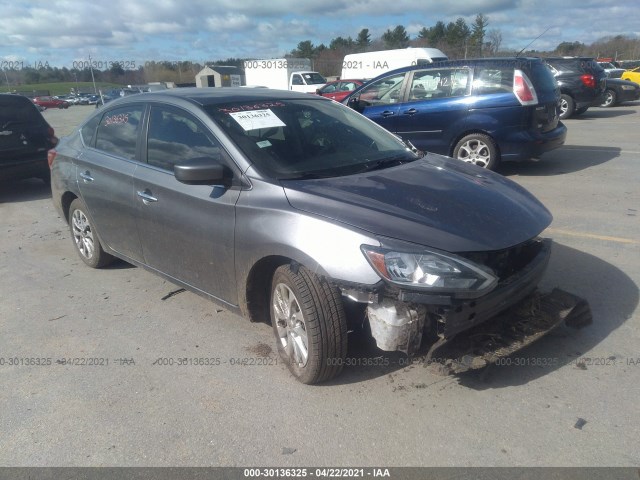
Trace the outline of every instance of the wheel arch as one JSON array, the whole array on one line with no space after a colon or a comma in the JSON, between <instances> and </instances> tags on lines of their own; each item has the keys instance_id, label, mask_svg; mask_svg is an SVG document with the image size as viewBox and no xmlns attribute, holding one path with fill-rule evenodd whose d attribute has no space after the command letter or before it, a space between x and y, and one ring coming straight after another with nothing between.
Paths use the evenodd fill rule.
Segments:
<instances>
[{"instance_id":1,"label":"wheel arch","mask_svg":"<svg viewBox=\"0 0 640 480\"><path fill-rule=\"evenodd\" d=\"M300 261L285 255L270 255L261 258L252 265L240 290L241 294L239 301L242 312L248 317L251 322L256 322L269 323L269 308L271 289L271 282L276 269L283 265L289 264L294 268L301 266L305 266L309 270L314 271L320 276L326 276L315 262L305 261Z\"/></svg>"},{"instance_id":2,"label":"wheel arch","mask_svg":"<svg viewBox=\"0 0 640 480\"><path fill-rule=\"evenodd\" d=\"M67 223L69 222L69 216L71 203L79 197L72 192L68 191L62 195L61 200L61 205L64 216Z\"/></svg>"},{"instance_id":3,"label":"wheel arch","mask_svg":"<svg viewBox=\"0 0 640 480\"><path fill-rule=\"evenodd\" d=\"M573 94L572 90L568 88L565 88L561 87L560 90L561 95L563 94L568 96L572 98L575 102L575 97Z\"/></svg>"}]
</instances>

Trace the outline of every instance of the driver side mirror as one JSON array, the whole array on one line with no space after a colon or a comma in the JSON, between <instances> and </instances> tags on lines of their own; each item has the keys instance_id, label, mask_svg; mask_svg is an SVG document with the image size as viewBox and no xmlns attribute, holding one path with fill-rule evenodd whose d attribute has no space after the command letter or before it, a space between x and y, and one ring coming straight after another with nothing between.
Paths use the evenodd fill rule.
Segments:
<instances>
[{"instance_id":1,"label":"driver side mirror","mask_svg":"<svg viewBox=\"0 0 640 480\"><path fill-rule=\"evenodd\" d=\"M175 179L182 183L194 185L214 185L227 187L231 185L233 174L231 170L221 162L221 156L216 154L213 158L205 157L190 159L174 166Z\"/></svg>"}]
</instances>

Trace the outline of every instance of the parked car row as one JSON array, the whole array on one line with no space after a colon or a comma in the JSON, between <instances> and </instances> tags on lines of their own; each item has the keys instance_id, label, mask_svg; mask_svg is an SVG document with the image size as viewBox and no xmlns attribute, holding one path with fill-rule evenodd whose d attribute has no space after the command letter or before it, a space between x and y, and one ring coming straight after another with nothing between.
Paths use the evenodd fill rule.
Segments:
<instances>
[{"instance_id":1,"label":"parked car row","mask_svg":"<svg viewBox=\"0 0 640 480\"><path fill-rule=\"evenodd\" d=\"M45 109L48 108L60 108L58 109L68 108L70 105L70 103L64 100L51 96L37 96L32 99L33 103Z\"/></svg>"},{"instance_id":2,"label":"parked car row","mask_svg":"<svg viewBox=\"0 0 640 480\"><path fill-rule=\"evenodd\" d=\"M99 95L95 104L97 109L98 108L107 103L118 98L126 96L131 95L142 93L142 91L138 89L126 88L122 88L120 89L113 89L103 92Z\"/></svg>"},{"instance_id":3,"label":"parked car row","mask_svg":"<svg viewBox=\"0 0 640 480\"><path fill-rule=\"evenodd\" d=\"M77 94L58 95L53 98L66 102L70 105L87 105L94 104L98 101L99 97L98 95L89 93L81 93Z\"/></svg>"}]
</instances>

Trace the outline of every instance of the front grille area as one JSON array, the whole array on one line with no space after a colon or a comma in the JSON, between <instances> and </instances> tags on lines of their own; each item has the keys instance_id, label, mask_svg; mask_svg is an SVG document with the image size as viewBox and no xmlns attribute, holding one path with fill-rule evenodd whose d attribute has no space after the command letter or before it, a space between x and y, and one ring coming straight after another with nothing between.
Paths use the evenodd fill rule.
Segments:
<instances>
[{"instance_id":1,"label":"front grille area","mask_svg":"<svg viewBox=\"0 0 640 480\"><path fill-rule=\"evenodd\" d=\"M493 271L498 277L501 283L508 282L510 277L522 270L533 261L542 249L543 243L541 239L534 239L508 249L488 252L471 252L458 254L478 265L487 267Z\"/></svg>"}]
</instances>

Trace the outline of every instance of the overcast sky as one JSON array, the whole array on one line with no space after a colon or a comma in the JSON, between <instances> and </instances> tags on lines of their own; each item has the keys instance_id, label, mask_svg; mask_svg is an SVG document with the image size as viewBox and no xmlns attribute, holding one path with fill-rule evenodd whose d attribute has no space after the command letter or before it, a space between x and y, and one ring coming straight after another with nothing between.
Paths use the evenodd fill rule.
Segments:
<instances>
[{"instance_id":1,"label":"overcast sky","mask_svg":"<svg viewBox=\"0 0 640 480\"><path fill-rule=\"evenodd\" d=\"M549 31L530 47L540 50L551 49L563 41L590 43L604 36L620 34L640 36L640 3L636 0L441 0L336 0L330 1L280 0L98 0L94 2L73 0L0 0L0 60L5 68L12 62L20 62L26 67L47 63L52 66L73 68L75 62L91 59L106 62L121 61L139 64L152 60L187 60L201 62L234 57L249 58L276 58L294 49L299 41L310 39L316 46L338 36L355 38L362 28L369 28L372 38L378 37L387 29L403 24L413 39L422 27L430 27L440 20L446 23L462 16L470 25L478 12L489 17L489 29L498 29L502 33L503 47L522 48L549 27Z\"/></svg>"}]
</instances>

